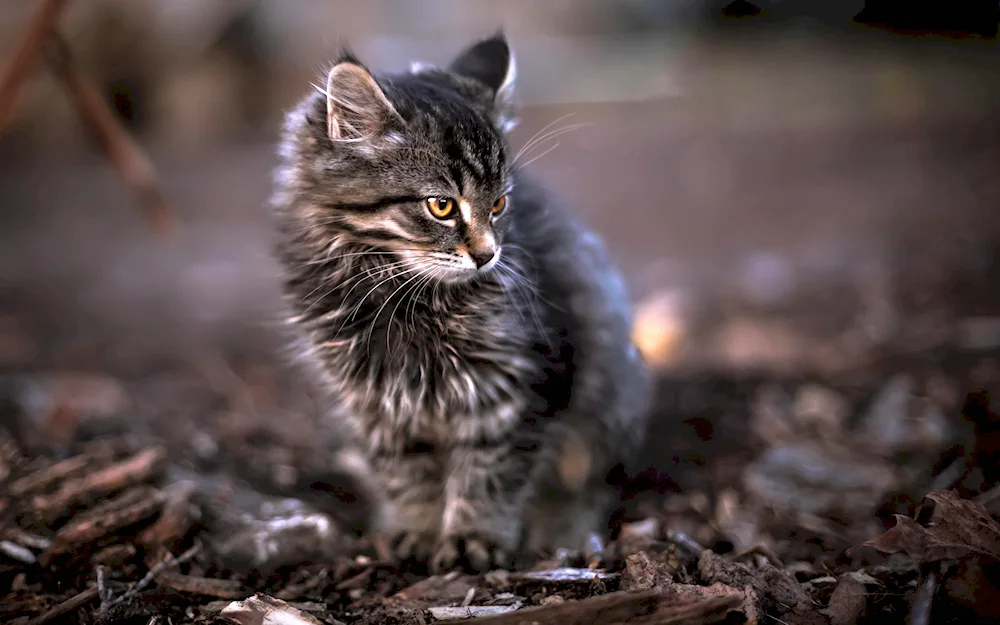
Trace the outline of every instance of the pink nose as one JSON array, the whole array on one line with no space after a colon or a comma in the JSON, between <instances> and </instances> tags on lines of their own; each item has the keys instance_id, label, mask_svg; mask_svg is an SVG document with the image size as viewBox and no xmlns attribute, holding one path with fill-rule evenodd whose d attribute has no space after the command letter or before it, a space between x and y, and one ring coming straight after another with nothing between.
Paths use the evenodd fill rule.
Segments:
<instances>
[{"instance_id":1,"label":"pink nose","mask_svg":"<svg viewBox=\"0 0 1000 625\"><path fill-rule=\"evenodd\" d=\"M493 258L495 254L494 250L485 249L481 250L470 250L469 255L475 263L477 268L481 268L490 262Z\"/></svg>"}]
</instances>

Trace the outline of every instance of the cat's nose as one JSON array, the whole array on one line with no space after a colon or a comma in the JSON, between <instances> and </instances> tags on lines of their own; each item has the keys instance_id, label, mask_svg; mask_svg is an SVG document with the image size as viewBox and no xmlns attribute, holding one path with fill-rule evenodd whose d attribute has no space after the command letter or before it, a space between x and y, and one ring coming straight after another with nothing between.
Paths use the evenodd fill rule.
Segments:
<instances>
[{"instance_id":1,"label":"cat's nose","mask_svg":"<svg viewBox=\"0 0 1000 625\"><path fill-rule=\"evenodd\" d=\"M469 254L476 265L477 269L481 269L492 261L496 255L496 251L491 249L485 249L481 250L470 250Z\"/></svg>"}]
</instances>

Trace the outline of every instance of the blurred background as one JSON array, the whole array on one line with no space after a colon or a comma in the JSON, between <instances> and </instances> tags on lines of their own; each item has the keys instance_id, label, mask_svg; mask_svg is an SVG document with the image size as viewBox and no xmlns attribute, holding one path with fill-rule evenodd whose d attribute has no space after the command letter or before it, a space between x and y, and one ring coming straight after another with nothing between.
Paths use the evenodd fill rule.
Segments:
<instances>
[{"instance_id":1,"label":"blurred background","mask_svg":"<svg viewBox=\"0 0 1000 625\"><path fill-rule=\"evenodd\" d=\"M967 393L1000 388L1000 275L996 267L1000 159L997 3L937 3L916 13L904 3L680 0L419 0L82 0L72 3L58 26L83 71L150 156L179 227L168 237L151 234L133 196L89 135L62 86L42 62L36 65L0 141L0 359L6 409L39 444L55 448L102 431L165 438L183 465L203 472L231 466L285 486L299 484L306 460L326 453L315 448L316 400L283 362L277 326L277 274L264 210L280 121L345 43L376 71L404 70L412 59L444 65L464 45L504 27L518 56L522 119L511 140L520 146L549 124L581 126L539 146L533 168L602 234L627 276L638 310L636 338L660 377L652 449L633 468L626 518L669 513L703 543L739 547L789 536L746 510L781 510L819 521L797 528L838 547L873 535L879 519L913 505L932 483L981 491L994 484L996 466L981 467L981 424L991 420L988 398L974 416L962 412ZM36 3L8 2L0 14L0 66L6 66Z\"/></svg>"}]
</instances>

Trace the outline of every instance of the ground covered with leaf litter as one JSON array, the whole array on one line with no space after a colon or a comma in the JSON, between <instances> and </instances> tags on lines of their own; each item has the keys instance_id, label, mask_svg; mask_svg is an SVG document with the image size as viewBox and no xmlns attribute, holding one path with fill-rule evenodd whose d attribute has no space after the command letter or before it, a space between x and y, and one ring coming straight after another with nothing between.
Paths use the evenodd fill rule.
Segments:
<instances>
[{"instance_id":1,"label":"ground covered with leaf litter","mask_svg":"<svg viewBox=\"0 0 1000 625\"><path fill-rule=\"evenodd\" d=\"M84 320L72 327L24 294L7 294L0 329L0 622L22 625L50 623L329 623L430 623L474 618L485 624L544 623L974 623L1000 619L1000 418L989 394L1000 392L1000 318L979 290L963 301L957 288L949 290L952 306L907 308L903 296L843 308L867 314L841 314L835 306L807 300L782 311L716 306L728 314L681 331L659 295L642 300L637 337L658 372L658 394L647 451L612 480L622 499L610 522L610 540L596 541L586 553L561 552L522 560L511 570L433 576L391 560L382 542L359 533L365 499L334 467L335 436L315 418L319 410L295 375L274 364L277 343L261 344L259 331L177 349L184 358L159 361L123 358L118 335ZM698 345L701 357L717 346L715 362L683 361L678 342ZM892 332L873 331L872 319L889 309Z\"/></svg>"}]
</instances>

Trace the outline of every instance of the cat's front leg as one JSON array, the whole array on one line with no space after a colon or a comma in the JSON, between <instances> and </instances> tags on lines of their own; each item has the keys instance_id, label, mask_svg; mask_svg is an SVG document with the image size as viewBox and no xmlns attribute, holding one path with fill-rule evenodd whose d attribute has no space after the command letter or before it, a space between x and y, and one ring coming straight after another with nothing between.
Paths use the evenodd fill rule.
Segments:
<instances>
[{"instance_id":1,"label":"cat's front leg","mask_svg":"<svg viewBox=\"0 0 1000 625\"><path fill-rule=\"evenodd\" d=\"M414 559L424 563L433 554L441 528L441 520L444 506L442 480L443 473L439 464L431 454L419 453L413 454L376 456L372 461L382 502L377 512L376 526L380 532L388 538L394 554L401 560Z\"/></svg>"},{"instance_id":2,"label":"cat's front leg","mask_svg":"<svg viewBox=\"0 0 1000 625\"><path fill-rule=\"evenodd\" d=\"M430 565L434 572L447 571L463 561L472 571L483 572L493 566L506 564L521 540L525 506L532 488L537 448L509 437L503 441L459 446L452 451L445 488L445 501L441 537Z\"/></svg>"}]
</instances>

